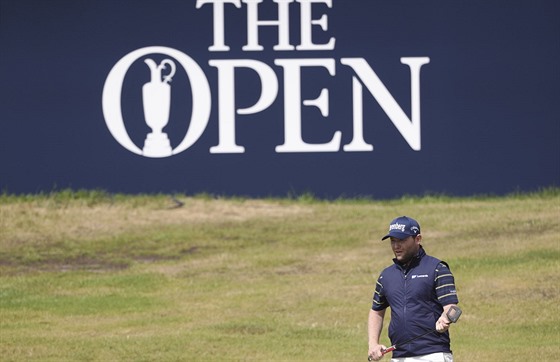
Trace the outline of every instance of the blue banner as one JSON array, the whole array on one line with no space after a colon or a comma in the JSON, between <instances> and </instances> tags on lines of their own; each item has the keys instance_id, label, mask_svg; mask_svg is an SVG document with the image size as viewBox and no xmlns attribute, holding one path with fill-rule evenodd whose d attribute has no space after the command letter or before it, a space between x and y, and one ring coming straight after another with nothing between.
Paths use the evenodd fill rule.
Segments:
<instances>
[{"instance_id":1,"label":"blue banner","mask_svg":"<svg viewBox=\"0 0 560 362\"><path fill-rule=\"evenodd\" d=\"M11 193L33 193L65 188L96 189L128 193L204 193L258 197L309 193L326 198L366 196L385 199L407 194L443 193L452 195L501 194L560 185L560 115L557 104L560 97L560 4L557 0L511 1L294 0L0 0L0 190Z\"/></svg>"}]
</instances>

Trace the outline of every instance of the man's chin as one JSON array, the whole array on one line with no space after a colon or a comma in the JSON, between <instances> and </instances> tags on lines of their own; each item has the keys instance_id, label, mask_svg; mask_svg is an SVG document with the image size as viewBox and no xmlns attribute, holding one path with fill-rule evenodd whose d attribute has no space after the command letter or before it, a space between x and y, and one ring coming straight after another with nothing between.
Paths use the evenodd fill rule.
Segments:
<instances>
[{"instance_id":1,"label":"man's chin","mask_svg":"<svg viewBox=\"0 0 560 362\"><path fill-rule=\"evenodd\" d=\"M397 259L398 263L399 262L403 264L404 264L408 263L411 259L412 258L407 258L407 257L403 255L399 255L394 257Z\"/></svg>"}]
</instances>

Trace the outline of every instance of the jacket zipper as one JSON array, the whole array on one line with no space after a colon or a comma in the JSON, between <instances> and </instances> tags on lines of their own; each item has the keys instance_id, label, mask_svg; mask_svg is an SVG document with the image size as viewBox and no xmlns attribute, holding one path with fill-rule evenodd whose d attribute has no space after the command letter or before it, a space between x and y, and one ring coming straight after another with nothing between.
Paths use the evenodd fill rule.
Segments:
<instances>
[{"instance_id":1,"label":"jacket zipper","mask_svg":"<svg viewBox=\"0 0 560 362\"><path fill-rule=\"evenodd\" d=\"M408 325L407 322L407 313L408 295L407 280L408 272L407 270L403 270L404 276L404 299L403 314L404 326ZM410 338L408 329L406 332L407 335L407 339Z\"/></svg>"}]
</instances>

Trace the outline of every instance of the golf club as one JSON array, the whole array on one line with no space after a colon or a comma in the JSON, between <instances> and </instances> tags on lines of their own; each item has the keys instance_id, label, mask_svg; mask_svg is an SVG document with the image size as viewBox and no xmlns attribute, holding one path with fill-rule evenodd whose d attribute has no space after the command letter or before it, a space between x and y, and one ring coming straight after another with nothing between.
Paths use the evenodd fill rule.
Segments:
<instances>
[{"instance_id":1,"label":"golf club","mask_svg":"<svg viewBox=\"0 0 560 362\"><path fill-rule=\"evenodd\" d=\"M434 328L420 335L414 337L406 341L400 343L396 343L389 347L381 351L382 355L384 355L397 349L397 346L405 345L415 340L425 336L438 330ZM450 322L452 323L456 323L462 313L462 311L459 307L455 306L451 306L447 312L446 315ZM370 356L368 356L368 361L372 361L374 359Z\"/></svg>"}]
</instances>

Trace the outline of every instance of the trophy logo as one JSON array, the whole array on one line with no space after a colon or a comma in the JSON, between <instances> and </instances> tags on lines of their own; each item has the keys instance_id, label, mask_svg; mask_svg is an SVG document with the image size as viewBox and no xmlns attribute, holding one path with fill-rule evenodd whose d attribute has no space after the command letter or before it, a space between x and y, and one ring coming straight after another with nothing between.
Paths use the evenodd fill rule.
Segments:
<instances>
[{"instance_id":1,"label":"trophy logo","mask_svg":"<svg viewBox=\"0 0 560 362\"><path fill-rule=\"evenodd\" d=\"M159 65L153 60L148 58L144 60L150 70L151 78L150 82L144 84L142 90L144 115L146 123L153 130L146 137L143 149L143 155L150 157L166 157L172 155L172 149L167 134L162 131L169 121L171 90L170 82L176 70L175 63L169 59L164 59ZM163 77L162 70L169 68L169 73Z\"/></svg>"},{"instance_id":2,"label":"trophy logo","mask_svg":"<svg viewBox=\"0 0 560 362\"><path fill-rule=\"evenodd\" d=\"M127 54L116 63L108 74L103 90L102 99L103 112L106 124L111 134L119 144L132 153L150 158L158 158L169 157L184 151L194 144L200 138L208 123L211 110L211 93L208 81L201 67L190 56L176 49L158 46L139 48ZM128 70L135 62L150 54L163 54L166 58L158 64L153 59L147 58L143 62L148 66L150 73L150 81L142 86L142 98L144 114L144 120L152 131L147 135L142 149L134 143L127 132L121 105L123 84ZM188 129L182 140L175 148L171 147L167 134L163 132L163 128L168 124L170 116L171 88L170 84L177 68L184 70L190 82L192 93L192 109L190 117L177 116L178 120L189 123Z\"/></svg>"}]
</instances>

